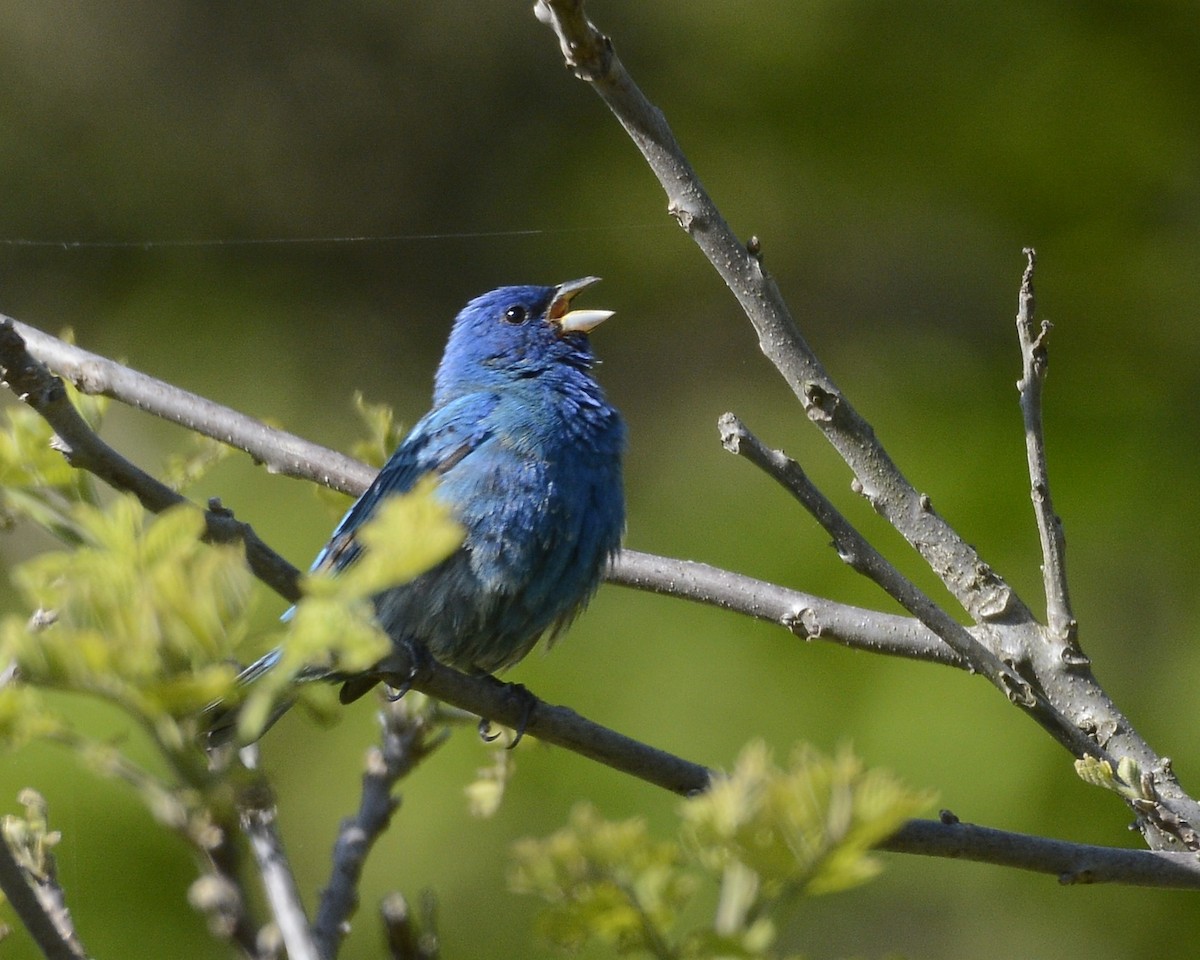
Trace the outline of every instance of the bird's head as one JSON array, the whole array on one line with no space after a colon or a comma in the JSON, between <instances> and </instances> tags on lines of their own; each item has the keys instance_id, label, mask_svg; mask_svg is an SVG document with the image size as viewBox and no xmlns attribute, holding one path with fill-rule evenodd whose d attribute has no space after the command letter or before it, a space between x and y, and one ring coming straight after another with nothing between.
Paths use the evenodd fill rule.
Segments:
<instances>
[{"instance_id":1,"label":"bird's head","mask_svg":"<svg viewBox=\"0 0 1200 960\"><path fill-rule=\"evenodd\" d=\"M612 311L571 309L573 298L600 278L588 277L551 286L503 286L472 300L456 317L435 381L435 398L440 403L465 389L474 389L538 376L561 369L585 371L595 363L587 334L612 315Z\"/></svg>"}]
</instances>

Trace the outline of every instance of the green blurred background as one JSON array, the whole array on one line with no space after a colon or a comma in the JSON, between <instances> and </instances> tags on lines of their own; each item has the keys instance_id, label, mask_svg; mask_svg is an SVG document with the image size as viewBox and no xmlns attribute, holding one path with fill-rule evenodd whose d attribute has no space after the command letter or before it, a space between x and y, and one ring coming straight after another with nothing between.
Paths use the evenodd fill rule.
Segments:
<instances>
[{"instance_id":1,"label":"green blurred background","mask_svg":"<svg viewBox=\"0 0 1200 960\"><path fill-rule=\"evenodd\" d=\"M891 608L838 562L815 524L764 478L720 450L714 420L728 408L799 459L877 542L931 587L905 547L849 491L849 478L757 350L753 333L710 268L665 213L663 194L599 99L564 71L555 41L522 0L249 4L220 0L18 0L0 6L0 311L53 331L70 325L82 345L342 449L361 434L350 399L357 388L411 422L423 411L448 321L467 298L498 284L604 276L587 303L619 311L597 338L604 383L629 420L629 545L709 561L849 602ZM1038 247L1040 315L1055 322L1046 412L1054 493L1067 526L1073 589L1084 644L1107 688L1193 791L1200 789L1196 729L1196 393L1200 352L1200 22L1194 2L674 2L593 1L590 12L676 133L735 230L762 237L766 259L810 340L910 477L1037 609L1041 584L1014 382L1020 371L1012 323L1024 244ZM510 676L608 725L706 764L728 764L745 741L851 743L869 764L889 767L967 820L1079 841L1136 845L1122 804L1075 779L1069 758L980 679L803 641L734 616L610 586L551 656L534 655ZM863 890L804 904L788 928L786 945L811 957L1191 957L1200 919L1193 894L1057 886L1053 879L949 861L888 857L885 877ZM535 906L505 892L507 847L515 837L551 832L584 797L613 819L638 814L669 830L675 799L561 751L527 743L506 805L486 823L468 817L461 789L489 754L465 731L404 786L404 808L368 864L359 929L343 957L379 956L373 909L383 891L437 889L446 957L541 957L529 927ZM61 753L32 750L0 760L0 808L15 811L17 789L34 784L49 797L70 904L89 948L100 956L225 957L185 902L192 862L123 788L94 778ZM337 821L355 804L362 753L375 734L371 703L358 703L332 731L291 716L265 740L288 841L304 891L321 886ZM334 516L304 483L269 476L239 456L208 478L196 496L218 495L295 563L304 564L323 541ZM152 470L184 439L181 431L122 409L109 417L109 440ZM48 541L21 528L0 538L6 568ZM80 704L81 721L120 735L121 717ZM393 239L257 244L258 239L389 237ZM267 626L283 606L263 593L257 614ZM22 935L0 947L6 957L33 956Z\"/></svg>"}]
</instances>

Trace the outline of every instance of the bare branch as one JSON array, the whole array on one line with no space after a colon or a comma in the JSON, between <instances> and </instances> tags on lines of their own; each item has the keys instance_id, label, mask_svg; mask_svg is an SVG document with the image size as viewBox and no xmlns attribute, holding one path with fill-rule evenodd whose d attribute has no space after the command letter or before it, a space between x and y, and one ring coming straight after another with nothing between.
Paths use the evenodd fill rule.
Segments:
<instances>
[{"instance_id":1,"label":"bare branch","mask_svg":"<svg viewBox=\"0 0 1200 960\"><path fill-rule=\"evenodd\" d=\"M1035 298L1033 284L1036 256L1034 249L1026 249L1027 265L1022 278L1016 323L1022 358L1022 376L1017 385L1024 425L1031 493L1043 557L1043 577L1049 628L1060 642L1076 646L1077 625L1071 609L1065 557L1065 539L1061 520L1054 510L1050 492L1042 414L1042 398L1048 360L1046 343L1051 325L1044 320L1036 331L1034 327Z\"/></svg>"},{"instance_id":2,"label":"bare branch","mask_svg":"<svg viewBox=\"0 0 1200 960\"><path fill-rule=\"evenodd\" d=\"M411 664L406 654L398 649L377 667L380 678L396 688L410 679L413 687L445 703L468 710L473 714L515 729L523 725L525 733L547 743L567 748L578 754L684 796L708 789L710 772L707 768L636 740L588 720L569 708L530 697L527 689L486 677L472 677L449 668L428 657L423 664Z\"/></svg>"},{"instance_id":3,"label":"bare branch","mask_svg":"<svg viewBox=\"0 0 1200 960\"><path fill-rule=\"evenodd\" d=\"M729 451L750 461L786 488L830 535L839 557L856 571L870 579L918 619L969 664L969 668L982 673L1015 700L1019 698L1027 705L1033 705L1033 694L1026 683L879 553L814 485L797 462L777 450L770 449L733 414L727 412L718 421L723 446Z\"/></svg>"},{"instance_id":4,"label":"bare branch","mask_svg":"<svg viewBox=\"0 0 1200 960\"><path fill-rule=\"evenodd\" d=\"M536 0L535 14L554 29L568 66L602 98L634 142L667 194L669 212L699 247L732 292L756 330L763 353L775 365L802 404L808 416L847 463L858 480L858 490L920 554L976 622L1029 621L1033 617L1009 587L915 490L878 442L871 427L843 395L802 336L772 278L763 270L760 243L752 255L729 227L692 168L660 110L651 103L626 72L609 41L584 15L582 0Z\"/></svg>"},{"instance_id":5,"label":"bare branch","mask_svg":"<svg viewBox=\"0 0 1200 960\"><path fill-rule=\"evenodd\" d=\"M254 418L80 348L13 319L0 315L0 322L8 321L25 341L30 353L85 394L108 396L249 453L257 461L265 465L270 472L313 481L348 493L361 492L371 480L372 470L356 460L267 425Z\"/></svg>"},{"instance_id":6,"label":"bare branch","mask_svg":"<svg viewBox=\"0 0 1200 960\"><path fill-rule=\"evenodd\" d=\"M1085 753L1094 745L1044 697L883 557L812 483L798 463L777 450L769 449L732 414L726 414L718 421L726 449L749 460L791 492L833 538L834 546L842 560L881 587L964 659L973 670L985 676L1015 704L1029 714L1062 744L1077 755Z\"/></svg>"},{"instance_id":7,"label":"bare branch","mask_svg":"<svg viewBox=\"0 0 1200 960\"><path fill-rule=\"evenodd\" d=\"M251 803L239 804L241 826L250 842L250 847L263 882L263 886L289 960L326 960L326 956L320 952L308 922L299 891L277 828L277 811L273 796L262 794L266 787L260 783ZM241 762L249 770L257 770L258 744L252 744L239 751Z\"/></svg>"},{"instance_id":8,"label":"bare branch","mask_svg":"<svg viewBox=\"0 0 1200 960\"><path fill-rule=\"evenodd\" d=\"M363 777L360 805L356 813L342 822L335 843L330 883L322 892L313 933L322 955L327 960L336 957L352 916L359 906L358 885L366 859L376 841L388 827L401 800L393 792L394 785L446 740L446 730L435 734L422 713L414 711L402 700L384 707L380 714L382 746L370 748Z\"/></svg>"},{"instance_id":9,"label":"bare branch","mask_svg":"<svg viewBox=\"0 0 1200 960\"><path fill-rule=\"evenodd\" d=\"M18 861L7 839L0 837L0 889L31 936L46 960L79 960L88 956L74 929L57 883L53 883L54 890L42 891L45 884L28 874Z\"/></svg>"},{"instance_id":10,"label":"bare branch","mask_svg":"<svg viewBox=\"0 0 1200 960\"><path fill-rule=\"evenodd\" d=\"M1078 844L962 823L950 814L944 814L942 821L910 820L892 837L880 844L878 849L892 852L968 860L1056 875L1062 884L1118 883L1125 885L1178 889L1200 889L1200 861L1195 853L1138 850Z\"/></svg>"},{"instance_id":11,"label":"bare branch","mask_svg":"<svg viewBox=\"0 0 1200 960\"><path fill-rule=\"evenodd\" d=\"M1186 794L1171 769L1136 731L1095 679L1076 646L1057 639L1037 622L1029 608L961 536L957 535L901 473L865 421L840 392L801 335L773 279L763 271L760 240L744 245L738 240L703 187L663 117L626 73L610 42L584 15L582 0L537 0L535 14L554 29L568 67L592 86L630 136L668 196L668 208L729 287L758 334L760 347L795 393L808 416L847 463L855 477L855 488L910 544L982 629L978 639L1028 679L1053 709L1032 714L1078 757L1084 753L1110 760L1132 759L1152 780L1154 800L1134 807L1139 827L1154 848L1178 841L1190 844L1197 835L1189 824L1200 823L1200 804Z\"/></svg>"},{"instance_id":12,"label":"bare branch","mask_svg":"<svg viewBox=\"0 0 1200 960\"><path fill-rule=\"evenodd\" d=\"M675 559L624 549L607 573L609 582L715 606L779 625L804 639L828 641L861 650L967 669L966 661L917 620L840 603L699 562Z\"/></svg>"}]
</instances>

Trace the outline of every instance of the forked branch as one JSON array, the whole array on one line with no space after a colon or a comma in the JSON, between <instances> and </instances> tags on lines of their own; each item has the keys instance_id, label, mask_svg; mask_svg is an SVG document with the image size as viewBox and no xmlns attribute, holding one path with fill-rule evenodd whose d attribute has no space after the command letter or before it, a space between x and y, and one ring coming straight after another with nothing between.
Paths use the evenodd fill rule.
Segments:
<instances>
[{"instance_id":1,"label":"forked branch","mask_svg":"<svg viewBox=\"0 0 1200 960\"><path fill-rule=\"evenodd\" d=\"M1200 823L1200 804L1185 793L1168 765L1138 734L1095 679L1075 640L1075 625L1067 597L1061 535L1048 500L1040 422L1040 385L1044 370L1044 337L1032 333L1032 256L1023 286L1019 326L1029 342L1022 392L1046 563L1049 628L1041 624L1021 598L935 510L904 476L867 423L838 388L802 336L776 284L763 268L760 240L745 245L736 236L701 183L665 119L628 75L611 42L586 16L582 0L537 0L534 13L555 31L566 65L599 95L634 142L667 195L667 210L691 237L732 292L757 333L761 349L795 393L807 415L850 467L854 489L910 543L977 625L977 637L1003 665L1000 688L1009 691L1008 678L1014 671L1032 692L1037 708L1027 711L1077 756L1091 755L1115 768L1132 760L1148 779L1151 798L1132 804L1139 826L1152 848L1179 842L1191 847L1200 841L1191 823ZM1027 705L1027 698L1018 695L1013 702Z\"/></svg>"}]
</instances>

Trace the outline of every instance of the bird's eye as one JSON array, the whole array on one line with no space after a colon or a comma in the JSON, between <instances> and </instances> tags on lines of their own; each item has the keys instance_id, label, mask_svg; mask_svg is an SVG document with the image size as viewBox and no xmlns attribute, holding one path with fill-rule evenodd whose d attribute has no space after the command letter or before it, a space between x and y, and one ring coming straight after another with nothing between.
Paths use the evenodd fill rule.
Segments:
<instances>
[{"instance_id":1,"label":"bird's eye","mask_svg":"<svg viewBox=\"0 0 1200 960\"><path fill-rule=\"evenodd\" d=\"M516 325L523 323L527 318L528 314L525 308L519 305L513 305L508 308L504 314L504 318L506 322Z\"/></svg>"}]
</instances>

